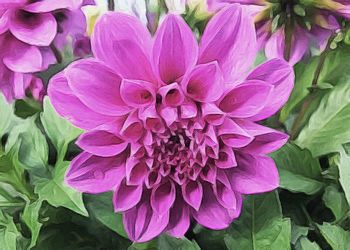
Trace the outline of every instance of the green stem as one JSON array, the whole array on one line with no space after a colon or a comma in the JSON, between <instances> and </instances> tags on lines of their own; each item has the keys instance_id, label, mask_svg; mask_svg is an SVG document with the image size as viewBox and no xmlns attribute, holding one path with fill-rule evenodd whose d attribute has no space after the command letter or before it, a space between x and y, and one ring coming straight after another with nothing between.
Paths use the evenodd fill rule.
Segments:
<instances>
[{"instance_id":1,"label":"green stem","mask_svg":"<svg viewBox=\"0 0 350 250\"><path fill-rule=\"evenodd\" d=\"M51 43L50 46L50 48L54 54L54 55L56 59L57 63L60 63L58 64L62 63L63 59L61 54L60 52L54 44L55 43Z\"/></svg>"},{"instance_id":2,"label":"green stem","mask_svg":"<svg viewBox=\"0 0 350 250\"><path fill-rule=\"evenodd\" d=\"M327 44L325 50L321 53L319 62L315 71L311 86L310 94L306 97L304 102L303 103L300 111L293 124L291 132L291 139L295 139L298 134L299 134L304 117L307 111L315 97L314 93L314 89L315 89L318 83L320 75L324 66L326 58L331 49L330 48L332 43L334 39L337 35L337 33L334 33L329 39Z\"/></svg>"},{"instance_id":3,"label":"green stem","mask_svg":"<svg viewBox=\"0 0 350 250\"><path fill-rule=\"evenodd\" d=\"M108 10L110 11L114 11L115 7L115 5L114 0L108 0Z\"/></svg>"}]
</instances>

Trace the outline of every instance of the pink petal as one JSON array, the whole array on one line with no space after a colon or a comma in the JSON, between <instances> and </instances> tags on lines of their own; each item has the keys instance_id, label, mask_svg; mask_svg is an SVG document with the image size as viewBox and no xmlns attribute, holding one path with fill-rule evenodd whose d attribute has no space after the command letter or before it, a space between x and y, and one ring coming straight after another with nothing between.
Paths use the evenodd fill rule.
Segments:
<instances>
[{"instance_id":1,"label":"pink petal","mask_svg":"<svg viewBox=\"0 0 350 250\"><path fill-rule=\"evenodd\" d=\"M101 63L93 59L83 59L71 64L66 70L66 75L71 89L82 102L87 106L97 112L106 115L116 115L116 116L125 114L129 112L130 108L126 106L120 95L120 88L121 80L120 76L113 72L112 70Z\"/></svg>"},{"instance_id":2,"label":"pink petal","mask_svg":"<svg viewBox=\"0 0 350 250\"><path fill-rule=\"evenodd\" d=\"M38 47L29 45L18 40L11 36L7 36L6 39L9 44L7 44L7 50L4 55L3 60L4 64L11 70L16 72L27 73L37 72L42 70L43 59L40 51Z\"/></svg>"},{"instance_id":3,"label":"pink petal","mask_svg":"<svg viewBox=\"0 0 350 250\"><path fill-rule=\"evenodd\" d=\"M229 170L230 172L229 176L232 187L235 191L245 194L252 194L259 193L268 192L275 189L279 186L279 177L277 169L274 162L271 158L264 156L253 155L245 154L240 154L236 156L238 167Z\"/></svg>"},{"instance_id":4,"label":"pink petal","mask_svg":"<svg viewBox=\"0 0 350 250\"><path fill-rule=\"evenodd\" d=\"M219 106L224 112L228 113L231 117L240 118L247 118L256 115L259 111L263 109L274 87L270 85L258 80L249 80L238 86L233 88L232 90L225 94L224 98L220 101Z\"/></svg>"},{"instance_id":5,"label":"pink petal","mask_svg":"<svg viewBox=\"0 0 350 250\"><path fill-rule=\"evenodd\" d=\"M81 135L77 141L76 144L85 151L86 151L95 155L107 157L117 155L125 150L128 145L128 143L109 132L100 130L101 131L93 131L87 132Z\"/></svg>"},{"instance_id":6,"label":"pink petal","mask_svg":"<svg viewBox=\"0 0 350 250\"><path fill-rule=\"evenodd\" d=\"M9 23L9 29L14 36L20 40L31 45L42 46L49 46L55 37L57 32L57 23L54 17L51 13L30 14L30 18L26 18L27 12L20 10L14 12L10 22Z\"/></svg>"},{"instance_id":7,"label":"pink petal","mask_svg":"<svg viewBox=\"0 0 350 250\"><path fill-rule=\"evenodd\" d=\"M67 172L65 180L69 185L78 190L82 192L93 193L100 193L110 191L120 182L125 174L124 166L125 156L113 157L103 157L95 156L85 152L83 152L74 159L71 163L70 167Z\"/></svg>"},{"instance_id":8,"label":"pink petal","mask_svg":"<svg viewBox=\"0 0 350 250\"><path fill-rule=\"evenodd\" d=\"M142 184L147 176L149 171L149 169L145 162L142 160L135 159L134 157L131 157L127 159L126 164L126 177L127 185L142 185Z\"/></svg>"},{"instance_id":9,"label":"pink petal","mask_svg":"<svg viewBox=\"0 0 350 250\"><path fill-rule=\"evenodd\" d=\"M179 85L175 82L170 84L169 84L159 88L158 92L162 97L162 104L164 104L166 106L175 107L179 106L183 103L184 99L184 95L181 90Z\"/></svg>"},{"instance_id":10,"label":"pink petal","mask_svg":"<svg viewBox=\"0 0 350 250\"><path fill-rule=\"evenodd\" d=\"M153 50L153 55L154 65L158 65L156 71L160 76L161 80L165 83L170 83L174 82L185 74L190 69L194 66L197 60L198 46L195 38L191 30L181 17L173 15L167 15L156 34Z\"/></svg>"},{"instance_id":11,"label":"pink petal","mask_svg":"<svg viewBox=\"0 0 350 250\"><path fill-rule=\"evenodd\" d=\"M219 156L217 160L215 160L215 166L217 166L219 168L224 169L231 168L237 166L237 164L234 153L232 148L225 146L219 150Z\"/></svg>"},{"instance_id":12,"label":"pink petal","mask_svg":"<svg viewBox=\"0 0 350 250\"><path fill-rule=\"evenodd\" d=\"M189 208L180 197L177 197L173 207L170 211L170 215L169 222L167 229L167 233L174 237L180 238L184 237L184 236L188 229L190 225L190 213Z\"/></svg>"},{"instance_id":13,"label":"pink petal","mask_svg":"<svg viewBox=\"0 0 350 250\"><path fill-rule=\"evenodd\" d=\"M246 132L254 137L254 140L250 144L240 150L252 154L268 154L273 152L277 150L283 146L288 140L288 135L279 131L268 128L247 120L242 120L237 122L241 128L242 127Z\"/></svg>"},{"instance_id":14,"label":"pink petal","mask_svg":"<svg viewBox=\"0 0 350 250\"><path fill-rule=\"evenodd\" d=\"M165 121L167 125L168 126L172 125L178 118L178 115L177 108L169 107L161 107L160 110L160 114Z\"/></svg>"},{"instance_id":15,"label":"pink petal","mask_svg":"<svg viewBox=\"0 0 350 250\"><path fill-rule=\"evenodd\" d=\"M224 112L220 109L214 104L208 103L203 103L201 107L202 107L202 115L205 121L209 123L210 124L217 126L217 125L221 125L224 121L225 116Z\"/></svg>"},{"instance_id":16,"label":"pink petal","mask_svg":"<svg viewBox=\"0 0 350 250\"><path fill-rule=\"evenodd\" d=\"M151 205L153 210L158 214L162 214L167 213L174 203L176 195L176 192L174 183L170 180L163 183L152 189L151 198Z\"/></svg>"},{"instance_id":17,"label":"pink petal","mask_svg":"<svg viewBox=\"0 0 350 250\"><path fill-rule=\"evenodd\" d=\"M219 127L218 131L218 135L227 146L236 148L240 148L248 145L253 139L253 137L246 132L232 120L229 118L225 118L225 120L223 124Z\"/></svg>"},{"instance_id":18,"label":"pink petal","mask_svg":"<svg viewBox=\"0 0 350 250\"><path fill-rule=\"evenodd\" d=\"M40 1L34 2L25 6L24 10L29 11L27 12L38 13L49 12L60 9L67 9L74 10L80 8L83 2L83 0L58 0L60 1L54 0L43 0L45 1Z\"/></svg>"},{"instance_id":19,"label":"pink petal","mask_svg":"<svg viewBox=\"0 0 350 250\"><path fill-rule=\"evenodd\" d=\"M222 205L218 203L212 189L208 185L204 185L203 189L204 194L201 206L199 210L193 212L193 216L199 224L210 229L218 230L227 228L230 224L234 218L238 217L240 209L240 206L238 205L236 210L226 209Z\"/></svg>"},{"instance_id":20,"label":"pink petal","mask_svg":"<svg viewBox=\"0 0 350 250\"><path fill-rule=\"evenodd\" d=\"M108 12L99 19L95 26L91 42L92 42L92 50L96 58L104 62L120 74L124 78L142 80L151 82L155 82L155 79L150 62L150 53L152 45L151 36L147 30L136 17L130 16L122 13Z\"/></svg>"},{"instance_id":21,"label":"pink petal","mask_svg":"<svg viewBox=\"0 0 350 250\"><path fill-rule=\"evenodd\" d=\"M202 201L203 194L203 190L202 185L200 182L196 181L190 181L181 186L182 190L182 194L185 201L196 210L198 211Z\"/></svg>"},{"instance_id":22,"label":"pink petal","mask_svg":"<svg viewBox=\"0 0 350 250\"><path fill-rule=\"evenodd\" d=\"M140 139L144 132L144 128L142 124L137 115L137 112L135 111L131 113L130 113L124 123L123 126L120 131L120 134L123 136L124 140L134 142Z\"/></svg>"},{"instance_id":23,"label":"pink petal","mask_svg":"<svg viewBox=\"0 0 350 250\"><path fill-rule=\"evenodd\" d=\"M228 209L232 209L235 210L237 205L236 195L234 191L232 189L229 181L225 173L221 171L218 171L218 177L215 185L213 185L213 190L216 197L219 203L224 207Z\"/></svg>"},{"instance_id":24,"label":"pink petal","mask_svg":"<svg viewBox=\"0 0 350 250\"><path fill-rule=\"evenodd\" d=\"M196 101L203 102L213 102L219 99L223 92L224 88L224 84L222 74L217 61L206 64L202 64L195 67L188 77L186 77L183 83L185 91L189 97Z\"/></svg>"},{"instance_id":25,"label":"pink petal","mask_svg":"<svg viewBox=\"0 0 350 250\"><path fill-rule=\"evenodd\" d=\"M169 221L169 212L162 214L158 214L154 212L148 202L149 201L142 201L136 207L131 209L127 211L123 214L123 221L124 227L129 237L132 241L139 242L143 242L148 241L157 236L165 229Z\"/></svg>"},{"instance_id":26,"label":"pink petal","mask_svg":"<svg viewBox=\"0 0 350 250\"><path fill-rule=\"evenodd\" d=\"M253 63L255 59L257 51L257 44L254 25L252 17L238 4L233 4L223 9L210 20L203 34L200 45L199 62L200 64L217 61L223 73L225 82L232 83L241 78Z\"/></svg>"},{"instance_id":27,"label":"pink petal","mask_svg":"<svg viewBox=\"0 0 350 250\"><path fill-rule=\"evenodd\" d=\"M152 87L153 84L145 81L139 80L133 80L123 79L120 88L120 93L121 97L125 103L132 107L138 107L147 106L154 102L155 102L155 93L153 88Z\"/></svg>"},{"instance_id":28,"label":"pink petal","mask_svg":"<svg viewBox=\"0 0 350 250\"><path fill-rule=\"evenodd\" d=\"M196 103L190 100L185 100L183 104L180 107L181 114L181 118L186 119L192 118L196 117L198 112L197 113L198 109Z\"/></svg>"},{"instance_id":29,"label":"pink petal","mask_svg":"<svg viewBox=\"0 0 350 250\"><path fill-rule=\"evenodd\" d=\"M141 198L143 191L143 187L142 185L134 186L130 186L126 184L126 180L124 178L117 187L114 193L113 199L113 203L115 212L123 212L136 206L137 204L141 199Z\"/></svg>"},{"instance_id":30,"label":"pink petal","mask_svg":"<svg viewBox=\"0 0 350 250\"><path fill-rule=\"evenodd\" d=\"M67 119L71 122L76 126L85 129L92 129L102 124L113 121L114 117L113 116L103 115L95 112L80 101L73 93L68 84L67 78L65 76L64 71L52 77L49 83L48 94L55 109L59 114Z\"/></svg>"},{"instance_id":31,"label":"pink petal","mask_svg":"<svg viewBox=\"0 0 350 250\"><path fill-rule=\"evenodd\" d=\"M262 81L274 87L266 103L264 109L260 110L258 114L250 118L250 119L255 121L264 119L276 113L287 101L293 88L294 84L294 72L292 67L287 63L283 60L279 59L273 59L260 65L255 69L251 72L247 78L249 80L257 80Z\"/></svg>"}]
</instances>

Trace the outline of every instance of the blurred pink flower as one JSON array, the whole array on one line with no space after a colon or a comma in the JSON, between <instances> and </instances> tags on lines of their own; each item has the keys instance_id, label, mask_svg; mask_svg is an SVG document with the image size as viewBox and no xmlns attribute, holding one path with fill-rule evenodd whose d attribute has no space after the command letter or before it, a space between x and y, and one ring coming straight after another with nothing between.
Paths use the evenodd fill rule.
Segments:
<instances>
[{"instance_id":1,"label":"blurred pink flower","mask_svg":"<svg viewBox=\"0 0 350 250\"><path fill-rule=\"evenodd\" d=\"M23 87L27 85L23 79L37 79L29 74L45 70L50 64L55 63L55 58L53 52L50 47L53 43L60 48L67 39L67 35L85 34L86 24L85 17L80 9L83 4L91 4L91 1L87 2L82 0L71 0L53 1L47 0L39 1L17 0L1 0L0 6L0 91L4 92L8 102L15 98L25 98ZM67 16L71 17L68 20Z\"/></svg>"},{"instance_id":2,"label":"blurred pink flower","mask_svg":"<svg viewBox=\"0 0 350 250\"><path fill-rule=\"evenodd\" d=\"M264 0L207 0L208 6L211 11L216 11L230 4L239 3L245 6L248 12L255 16L255 20L259 43L261 48L265 49L266 58L274 58L278 57L287 59L293 65L302 59L305 55L309 53L309 48L314 46L322 51L325 47L328 39L334 31L340 28L340 24L336 18L341 17L350 18L350 1L346 0L339 1L327 0L323 0L311 2L305 8L305 16L301 16L295 13L294 6L300 2L296 1L291 1L288 3L284 1L279 2ZM286 23L282 23L288 15L292 15L293 19L290 43L290 46L286 45ZM280 7L280 12L275 11ZM278 24L276 27L276 21Z\"/></svg>"},{"instance_id":3,"label":"blurred pink flower","mask_svg":"<svg viewBox=\"0 0 350 250\"><path fill-rule=\"evenodd\" d=\"M95 57L74 62L50 81L48 92L53 105L59 114L68 119L75 125L87 131L76 142L84 151L72 161L66 176L67 183L78 190L89 193L114 192L113 204L116 212L122 212L125 229L131 239L138 242L148 241L164 232L176 237L183 237L189 227L191 219L210 229L222 229L228 227L232 221L239 216L242 204L242 195L266 192L277 188L279 184L278 172L272 159L264 155L281 147L288 139L287 135L255 123L276 113L287 100L293 87L294 76L292 67L282 59L273 59L250 71L257 52L257 45L254 25L249 15L238 5L233 5L220 11L208 24L199 45L194 35L181 17L167 14L153 40L147 29L134 17L125 14L110 12L101 17L96 25L92 39L92 50Z\"/></svg>"}]
</instances>

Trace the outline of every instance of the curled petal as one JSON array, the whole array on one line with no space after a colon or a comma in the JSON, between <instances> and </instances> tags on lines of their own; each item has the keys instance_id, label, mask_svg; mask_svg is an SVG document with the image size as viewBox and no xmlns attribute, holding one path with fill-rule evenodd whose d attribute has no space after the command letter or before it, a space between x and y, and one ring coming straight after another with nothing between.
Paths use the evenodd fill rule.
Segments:
<instances>
[{"instance_id":1,"label":"curled petal","mask_svg":"<svg viewBox=\"0 0 350 250\"><path fill-rule=\"evenodd\" d=\"M144 132L144 129L142 124L138 117L136 112L135 111L131 113L130 113L124 123L121 129L120 133L126 141L136 141L139 139L140 139Z\"/></svg>"},{"instance_id":2,"label":"curled petal","mask_svg":"<svg viewBox=\"0 0 350 250\"><path fill-rule=\"evenodd\" d=\"M177 197L173 207L170 211L170 214L169 223L167 227L167 233L174 237L180 238L184 237L184 236L188 229L190 225L190 213L189 208L180 197Z\"/></svg>"},{"instance_id":3,"label":"curled petal","mask_svg":"<svg viewBox=\"0 0 350 250\"><path fill-rule=\"evenodd\" d=\"M195 67L188 77L186 77L183 84L186 92L189 97L196 101L203 102L213 102L219 99L223 92L224 87L224 83L221 71L217 62L210 62L212 63L202 64Z\"/></svg>"},{"instance_id":4,"label":"curled petal","mask_svg":"<svg viewBox=\"0 0 350 250\"><path fill-rule=\"evenodd\" d=\"M126 162L126 167L125 165L126 171L126 177L127 185L142 185L142 184L147 176L149 169L147 165L144 161L133 158L135 157L130 157Z\"/></svg>"},{"instance_id":5,"label":"curled petal","mask_svg":"<svg viewBox=\"0 0 350 250\"><path fill-rule=\"evenodd\" d=\"M125 103L132 107L138 107L147 106L154 102L155 100L155 93L151 83L145 81L137 80L133 80L123 79L120 88L120 94L122 98Z\"/></svg>"},{"instance_id":6,"label":"curled petal","mask_svg":"<svg viewBox=\"0 0 350 250\"><path fill-rule=\"evenodd\" d=\"M176 83L169 84L159 88L158 92L162 97L162 103L167 106L174 107L180 106L183 102L184 100L184 96L181 89L180 89L179 85L175 82Z\"/></svg>"},{"instance_id":7,"label":"curled petal","mask_svg":"<svg viewBox=\"0 0 350 250\"><path fill-rule=\"evenodd\" d=\"M201 107L202 107L202 115L205 121L209 123L209 124L216 125L214 126L220 125L224 122L225 116L224 112L214 104L208 103L203 103Z\"/></svg>"},{"instance_id":8,"label":"curled petal","mask_svg":"<svg viewBox=\"0 0 350 250\"><path fill-rule=\"evenodd\" d=\"M125 156L111 157L101 157L92 155L88 153L83 152L72 161L70 167L67 172L65 180L69 185L82 192L93 193L100 193L110 191L116 187L122 179L125 174L124 166Z\"/></svg>"},{"instance_id":9,"label":"curled petal","mask_svg":"<svg viewBox=\"0 0 350 250\"><path fill-rule=\"evenodd\" d=\"M24 9L25 10L29 12L36 13L42 13L49 12L60 9L66 9L75 10L81 7L83 0L62 0L58 1L54 0L47 0L43 1L33 1L33 3L26 5Z\"/></svg>"},{"instance_id":10,"label":"curled petal","mask_svg":"<svg viewBox=\"0 0 350 250\"><path fill-rule=\"evenodd\" d=\"M145 127L150 130L157 133L158 132L159 133L164 132L165 128L162 120L157 113L157 112L154 105L152 105L150 106L139 110L139 118L145 123Z\"/></svg>"},{"instance_id":11,"label":"curled petal","mask_svg":"<svg viewBox=\"0 0 350 250\"><path fill-rule=\"evenodd\" d=\"M218 132L218 134L222 140L227 146L235 148L240 148L248 145L253 139L254 138L250 135L239 126L232 120L230 118L226 118L223 124L219 127Z\"/></svg>"},{"instance_id":12,"label":"curled petal","mask_svg":"<svg viewBox=\"0 0 350 250\"><path fill-rule=\"evenodd\" d=\"M218 160L215 160L215 166L222 169L231 168L237 166L237 164L234 153L232 148L225 146L219 150Z\"/></svg>"}]
</instances>

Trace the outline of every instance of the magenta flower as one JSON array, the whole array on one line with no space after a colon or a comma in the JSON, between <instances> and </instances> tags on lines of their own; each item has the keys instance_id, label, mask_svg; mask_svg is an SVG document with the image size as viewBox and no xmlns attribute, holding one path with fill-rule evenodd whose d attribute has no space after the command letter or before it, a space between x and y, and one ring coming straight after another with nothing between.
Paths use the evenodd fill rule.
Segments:
<instances>
[{"instance_id":1,"label":"magenta flower","mask_svg":"<svg viewBox=\"0 0 350 250\"><path fill-rule=\"evenodd\" d=\"M134 17L119 13L107 13L97 22L92 39L92 50L95 58L85 59L73 63L51 80L49 86L49 95L56 110L75 125L88 131L78 139L77 144L85 151L73 160L66 176L67 183L78 190L89 193L114 192L113 202L116 212L122 212L125 229L131 240L139 242L147 241L164 232L176 237L181 237L187 232L191 219L210 229L224 229L240 214L243 194L251 194L265 192L275 189L279 184L278 172L272 159L264 155L281 147L287 140L287 135L255 123L276 113L287 100L292 89L294 77L292 68L284 60L274 59L263 64L248 73L256 56L257 46L254 25L250 18L238 4L221 10L208 24L199 45L187 24L177 15L167 15L153 39L145 27Z\"/></svg>"},{"instance_id":2,"label":"magenta flower","mask_svg":"<svg viewBox=\"0 0 350 250\"><path fill-rule=\"evenodd\" d=\"M18 0L2 0L0 3L0 89L5 95L9 102L14 98L24 98L25 89L28 85L29 79L36 78L30 74L45 70L51 64L55 62L55 58L53 52L49 46L53 43L58 47L61 48L68 35L84 34L86 25L85 18L80 8L83 4L92 3L81 0L72 0L54 1L46 0L40 1ZM66 18L68 15L70 19Z\"/></svg>"},{"instance_id":3,"label":"magenta flower","mask_svg":"<svg viewBox=\"0 0 350 250\"><path fill-rule=\"evenodd\" d=\"M245 6L248 12L255 16L255 21L260 47L265 49L265 53L268 58L274 58L278 57L287 59L293 65L302 59L305 55L309 53L309 48L313 46L320 50L324 49L329 38L333 32L340 28L339 18L350 18L350 0L339 0L335 1L331 0L310 1L309 3L304 3L296 0L287 2L285 1L253 0L207 0L209 9L214 11L233 3L239 3ZM302 6L304 13L295 14L294 5ZM290 46L287 45L286 25L291 32ZM290 14L292 17L292 23L288 25L286 20Z\"/></svg>"}]
</instances>

